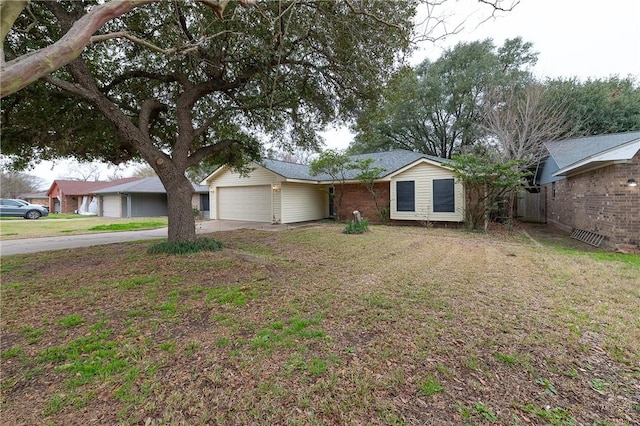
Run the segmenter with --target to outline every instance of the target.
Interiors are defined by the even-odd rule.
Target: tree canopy
[[[504,41],[504,46],[496,47],[491,39],[467,43],[460,43],[448,50],[437,60],[433,62],[426,60],[415,68],[405,68],[396,74],[382,92],[376,104],[359,116],[356,127],[356,138],[349,151],[353,153],[362,153],[397,148],[407,149],[446,158],[459,153],[466,147],[470,147],[483,137],[484,131],[481,126],[482,110],[488,93],[498,87],[521,87],[533,79],[528,67],[535,65],[537,53],[532,50],[533,46],[519,38]]]
[[[168,192],[169,240],[178,241],[196,238],[190,202],[191,186],[184,172],[204,161],[240,167],[251,159],[258,159],[262,142],[305,147],[318,146],[317,132],[331,121],[351,119],[395,68],[399,57],[409,50],[416,0],[359,2],[263,2],[252,8],[242,8],[237,2],[225,2],[224,12],[201,6],[201,2],[159,2],[135,8],[104,23],[81,54],[61,68],[3,99],[2,110],[3,151],[21,166],[37,160],[68,156],[86,160],[100,159],[116,163],[142,158],[155,170]],[[93,10],[111,3],[61,1],[57,2],[33,1],[17,19],[5,39],[4,53],[10,61],[52,44],[68,33]]]
[[[554,102],[564,102],[566,112],[571,125],[571,134],[578,136],[586,136],[640,130],[640,82],[631,77],[612,76],[605,79],[592,79],[582,82],[574,78],[547,80],[545,84]]]

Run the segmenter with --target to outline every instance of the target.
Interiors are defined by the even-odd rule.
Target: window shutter
[[[397,181],[396,184],[397,211],[408,211],[412,212],[415,211],[415,181]]]
[[[433,179],[433,212],[455,212],[455,202],[454,183],[454,179]]]

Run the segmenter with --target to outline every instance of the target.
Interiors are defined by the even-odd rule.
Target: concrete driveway
[[[99,233],[53,237],[6,240],[0,241],[0,255],[26,254],[46,251],[67,249],[125,242],[153,239],[167,238],[167,227],[156,229],[106,233]],[[276,231],[303,226],[305,224],[294,224],[286,225],[255,222],[220,220],[196,222],[196,233],[200,234],[241,229],[256,229],[270,231]]]

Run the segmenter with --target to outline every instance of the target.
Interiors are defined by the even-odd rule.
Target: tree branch
[[[85,46],[89,44],[91,36],[105,23],[114,18],[122,15],[137,7],[150,3],[158,0],[133,0],[128,2],[110,2],[97,6],[74,23],[70,30],[57,42],[26,57],[19,57],[4,64],[0,72],[0,98],[4,97],[21,89],[42,77],[68,64],[80,55]]]
[[[90,38],[90,43],[95,43],[117,38],[124,38],[136,44],[138,44],[149,49],[165,55],[180,53],[188,53],[199,49],[202,44],[207,41],[226,34],[234,34],[238,35],[242,33],[231,31],[227,31],[225,30],[207,37],[204,37],[198,40],[183,46],[164,49],[138,37],[132,35],[126,31],[117,32],[94,36]]]
[[[200,163],[204,158],[208,156],[222,151],[227,148],[234,143],[241,143],[241,141],[234,139],[223,139],[212,145],[208,145],[204,147],[198,149],[189,156],[187,160],[187,167],[191,167]]]
[[[83,99],[87,99],[91,97],[91,92],[77,84],[48,75],[41,78],[44,79],[43,80],[52,85],[61,89],[69,92],[78,97]]]
[[[186,76],[182,74],[168,74],[168,75],[140,70],[131,70],[123,73],[117,76],[107,85],[101,88],[103,93],[108,93],[111,89],[119,84],[123,83],[130,79],[137,78],[145,78],[151,80],[155,80],[166,83],[177,82],[184,86],[190,83],[189,82]]]
[[[4,1],[0,2],[0,41],[2,44],[0,47],[0,63],[4,65],[4,48],[3,48],[5,39],[9,31],[22,11],[28,4],[28,0],[16,0],[14,1]]]
[[[0,64],[0,99],[5,97],[21,89],[56,70],[69,64],[80,55],[85,47],[92,42],[92,35],[107,22],[134,9],[161,0],[130,0],[128,1],[109,1],[95,7],[78,19],[64,35],[61,39],[51,45],[31,53]],[[220,17],[229,0],[196,0],[201,3],[213,8]],[[242,6],[255,5],[256,0],[238,0]],[[12,5],[13,1],[2,1],[1,5],[17,9],[20,4]],[[3,20],[2,34],[9,31],[10,26],[5,28]],[[158,49],[158,48],[149,43],[145,47]],[[12,15],[7,12],[6,17],[9,22]],[[1,17],[5,18],[4,8]],[[101,36],[97,36],[95,40],[99,40]]]
[[[167,111],[168,107],[155,99],[147,99],[143,104],[140,110],[138,122],[138,127],[147,139],[150,139],[150,130],[151,124],[159,114],[161,112]]]

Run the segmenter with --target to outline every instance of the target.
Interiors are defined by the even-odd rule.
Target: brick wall
[[[363,184],[355,183],[354,184],[336,185],[336,198],[341,193],[343,194],[342,203],[340,210],[340,220],[349,220],[352,216],[353,211],[357,210],[361,212],[362,216],[367,219],[370,223],[381,223],[380,218],[376,212],[375,205],[371,194]],[[390,197],[389,192],[389,182],[379,182],[375,184],[375,190],[378,191],[378,202],[381,209],[388,209],[388,205]]]
[[[81,198],[81,196],[67,196],[63,197],[61,209],[61,213],[67,213],[71,214],[78,210],[79,205],[78,198],[82,199]]]
[[[630,163],[612,165],[564,179],[555,183],[555,192],[552,184],[547,184],[547,221],[566,227],[582,229],[606,236],[603,244],[612,247],[627,245],[640,247],[640,186],[629,187],[625,184],[630,177],[640,181],[640,153],[638,153]]]

